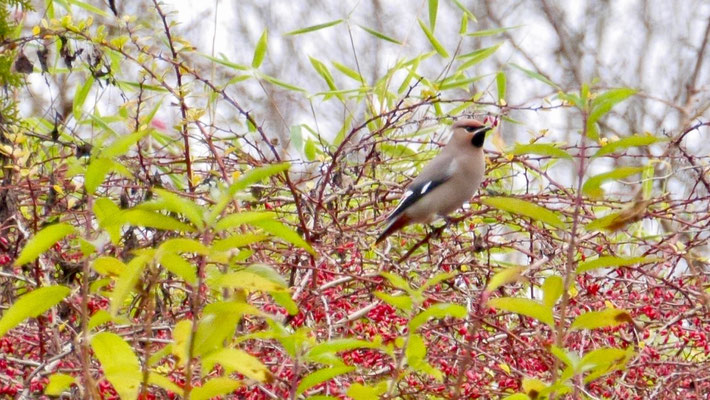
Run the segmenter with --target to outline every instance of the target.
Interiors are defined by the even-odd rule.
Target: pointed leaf
[[[272,220],[276,218],[278,214],[271,212],[245,211],[228,215],[220,219],[215,226],[216,231],[218,232],[246,224],[251,224],[258,221],[267,220]]]
[[[130,345],[123,340],[120,336],[110,332],[102,332],[95,335],[91,340],[91,346],[95,356],[100,362],[106,377],[122,399],[136,399],[139,391],[142,379],[142,375],[140,365],[138,360]]]
[[[154,203],[160,206],[165,210],[184,215],[187,219],[200,229],[204,228],[203,209],[192,201],[176,194],[163,189],[156,188],[154,191],[162,200]]]
[[[525,154],[536,154],[540,155],[553,157],[557,158],[572,159],[572,156],[564,150],[561,149],[552,144],[542,143],[525,144],[521,144],[517,143],[511,153],[516,155]]]
[[[644,168],[642,167],[621,167],[611,171],[593,176],[586,180],[582,188],[583,193],[593,198],[600,198],[604,195],[604,191],[600,188],[602,184],[609,180],[615,180],[622,179],[635,174],[642,172]]]
[[[214,352],[203,358],[203,367],[208,371],[212,369],[215,364],[219,364],[228,371],[234,371],[259,382],[270,382],[274,379],[268,368],[257,358],[242,350],[231,348],[224,348]]]
[[[577,273],[581,273],[599,268],[611,268],[627,266],[638,264],[647,264],[662,261],[662,259],[653,257],[627,257],[603,256],[598,258],[578,263]]]
[[[485,290],[490,293],[502,286],[509,283],[518,281],[526,268],[521,266],[506,268],[498,272],[490,279],[488,284]]]
[[[480,37],[491,36],[499,34],[510,30],[519,28],[520,27],[524,25],[517,25],[517,26],[497,28],[493,29],[483,30],[465,34],[468,36],[475,37]]]
[[[523,315],[536,319],[554,328],[554,319],[552,309],[533,300],[524,298],[517,298],[505,297],[503,298],[497,298],[488,300],[488,305],[495,308]]]
[[[344,21],[342,19],[338,19],[338,20],[311,26],[305,28],[299,29],[285,33],[286,36],[296,35],[311,32],[337,25]]]
[[[4,336],[8,331],[12,329],[26,319],[32,317],[37,317],[58,303],[70,294],[70,288],[63,286],[49,286],[40,288],[34,290],[21,296],[5,311],[0,319],[0,337]]]
[[[401,45],[402,43],[403,42],[397,40],[380,32],[362,25],[358,24],[357,26],[364,30],[371,35],[377,38],[396,44]],[[359,83],[360,82],[362,81],[358,79]]]
[[[84,184],[88,194],[94,194],[96,190],[103,182],[106,176],[113,168],[116,162],[108,158],[100,157],[91,161],[86,170]]]
[[[432,46],[440,56],[444,58],[448,58],[450,56],[446,50],[442,45],[436,38],[432,32],[426,24],[418,18],[418,22],[422,30],[426,36]]]
[[[543,304],[548,307],[552,308],[563,293],[563,287],[564,283],[561,277],[556,275],[552,275],[545,279],[542,287],[543,293]]]
[[[75,378],[70,375],[62,373],[54,373],[49,377],[49,381],[46,387],[45,386],[44,394],[50,396],[60,396],[65,391],[73,384],[75,383]]]
[[[72,109],[74,117],[76,121],[81,121],[82,113],[82,108],[94,82],[93,76],[89,75],[83,85],[78,85],[75,92]]]
[[[565,229],[566,225],[555,213],[545,208],[529,202],[515,198],[499,197],[490,197],[482,200],[482,203],[514,214],[523,215],[560,229]]]
[[[110,297],[110,314],[115,317],[118,313],[119,309],[123,306],[123,303],[126,298],[134,288],[140,277],[146,264],[150,260],[151,256],[147,254],[142,254],[135,257],[126,265],[126,267],[116,281],[115,287]]]
[[[160,264],[169,271],[181,278],[190,285],[194,285],[197,281],[196,267],[194,266],[182,257],[174,253],[166,252],[161,255]]]
[[[253,68],[258,68],[262,63],[264,58],[267,51],[268,41],[268,34],[266,29],[265,29],[259,39],[256,46],[251,64]]]
[[[597,311],[587,312],[578,316],[571,325],[571,329],[594,329],[608,327],[614,327],[623,324],[633,322],[631,315],[627,311],[613,308],[609,308],[601,311]]]
[[[429,23],[430,28],[432,32],[435,31],[436,22],[438,10],[438,0],[428,0]]]
[[[272,235],[280,238],[287,242],[304,249],[310,253],[316,255],[315,251],[297,232],[278,221],[274,220],[262,220],[260,221],[252,222],[252,225],[259,227],[268,233]]]
[[[537,80],[542,82],[558,90],[562,89],[556,84],[543,75],[539,73],[529,70],[518,65],[513,63],[509,64],[521,71],[530,77]]]
[[[130,223],[131,225],[164,230],[186,232],[194,232],[195,228],[174,218],[155,212],[135,208],[133,209],[124,211],[122,216],[126,223]]]
[[[442,318],[447,317],[464,318],[467,314],[466,308],[458,304],[440,303],[430,306],[410,320],[409,327],[410,332],[414,332],[431,318]]]
[[[609,142],[603,146],[595,153],[593,157],[599,157],[632,147],[647,146],[663,140],[652,135],[649,134],[645,135],[635,135],[611,142]]]
[[[338,376],[355,370],[355,367],[349,366],[336,366],[334,367],[326,368],[318,370],[309,374],[302,379],[297,388],[296,394],[300,395],[311,388],[319,384],[330,380]]]
[[[21,266],[35,260],[43,253],[52,247],[53,245],[67,236],[75,232],[75,228],[68,224],[64,223],[57,223],[46,227],[41,230],[31,239],[26,244],[13,264],[15,266]]]
[[[190,400],[208,400],[217,397],[221,398],[233,392],[241,386],[240,382],[230,378],[224,377],[216,377],[206,381],[202,386],[193,388],[190,394]]]

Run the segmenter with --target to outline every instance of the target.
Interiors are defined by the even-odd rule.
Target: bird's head
[[[453,134],[452,141],[455,141],[455,144],[459,146],[472,146],[476,148],[482,148],[485,138],[486,133],[493,128],[475,119],[463,119],[455,122],[452,127]]]

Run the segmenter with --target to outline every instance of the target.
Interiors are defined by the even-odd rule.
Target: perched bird
[[[440,153],[425,166],[420,173],[407,187],[399,204],[387,218],[387,225],[374,244],[379,243],[396,231],[409,224],[416,223],[431,223],[437,216],[445,217],[471,198],[483,180],[485,169],[485,160],[483,148],[486,133],[492,128],[475,119],[463,119],[455,122],[452,127],[452,137]]]

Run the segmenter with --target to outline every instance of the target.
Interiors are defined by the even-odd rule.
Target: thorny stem
[[[176,96],[179,102],[182,120],[181,127],[181,133],[183,138],[184,148],[184,153],[188,186],[190,193],[194,192],[194,188],[192,180],[192,164],[190,151],[189,134],[187,126],[187,112],[188,108],[185,99],[184,90],[182,80],[182,74],[178,61],[178,54],[173,44],[172,37],[167,19],[160,7],[157,0],[152,0],[156,10],[162,21],[167,41],[174,61],[173,66],[176,74],[177,88]]]
[[[573,219],[569,243],[567,248],[565,270],[562,298],[560,304],[560,315],[555,334],[555,346],[562,348],[567,328],[566,319],[570,296],[569,295],[569,289],[575,277],[575,263],[574,258],[576,249],[577,231],[582,205],[582,186],[585,172],[587,128],[587,123],[588,115],[586,110],[582,110],[582,127],[583,125],[579,156],[578,180],[574,205]],[[552,371],[553,382],[558,376],[559,360],[555,358]]]

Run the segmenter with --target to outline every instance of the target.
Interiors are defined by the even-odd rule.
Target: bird
[[[408,185],[398,205],[387,217],[387,224],[375,241],[376,245],[405,226],[415,223],[429,223],[438,217],[445,217],[460,207],[473,196],[483,180],[485,171],[485,158],[483,149],[486,133],[493,128],[476,119],[461,119],[452,124],[452,135],[449,141],[443,148],[421,171],[419,175]]]

